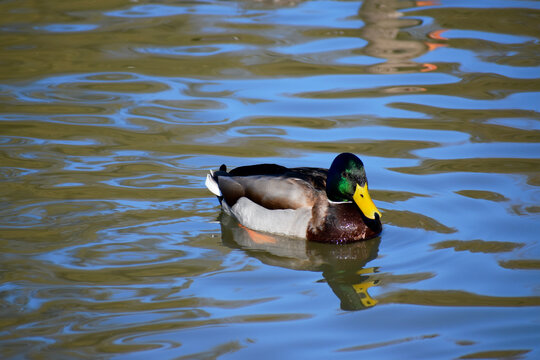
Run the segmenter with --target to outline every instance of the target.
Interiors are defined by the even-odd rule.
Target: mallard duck
[[[342,153],[335,158],[329,169],[305,167],[289,168],[274,164],[262,164],[238,167],[228,172],[226,166],[222,165],[219,170],[208,174],[205,183],[208,189],[218,197],[224,211],[237,219],[239,223],[250,229],[305,239],[309,241],[332,243],[348,243],[373,238],[382,231],[381,214],[369,196],[366,174],[363,163],[356,155],[349,153]]]

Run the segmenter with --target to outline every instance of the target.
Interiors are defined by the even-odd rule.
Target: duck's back
[[[282,178],[301,179],[311,184],[316,190],[325,190],[326,186],[326,181],[328,173],[328,169],[309,167],[304,167],[288,168],[280,165],[272,164],[257,164],[259,165],[242,166],[234,169],[228,172],[229,176],[241,176],[245,177],[254,176],[278,176]]]

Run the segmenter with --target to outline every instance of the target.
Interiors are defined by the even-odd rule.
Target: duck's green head
[[[370,219],[375,220],[377,216],[380,218],[381,214],[376,207],[371,198],[368,191],[367,179],[363,163],[356,155],[349,153],[342,153],[334,159],[328,172],[326,189],[329,200],[338,202],[343,201],[354,201],[365,216]]]

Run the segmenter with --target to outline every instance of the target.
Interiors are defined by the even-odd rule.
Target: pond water
[[[290,358],[330,359],[472,359],[539,359],[540,349],[540,2],[515,0],[349,1],[322,0],[224,1],[119,0],[63,1],[0,0],[0,114],[0,195],[0,354],[3,359],[261,359]],[[283,165],[327,167],[339,152],[352,152],[364,159],[372,197],[383,214],[383,232],[379,238],[346,246],[324,245],[252,233],[221,215],[218,200],[203,186],[207,170],[269,161]]]

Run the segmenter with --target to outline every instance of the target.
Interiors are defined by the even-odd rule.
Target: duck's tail
[[[217,183],[218,174],[214,173],[214,171],[210,170],[210,171],[206,178],[205,184],[208,189],[221,200],[223,196],[221,191],[219,188],[218,181]],[[218,172],[226,172],[226,166],[222,164]]]
[[[209,174],[207,174],[207,175],[205,183],[206,187],[215,195],[222,198],[222,194],[220,190],[217,182],[215,178],[214,177],[214,173],[211,169]]]

